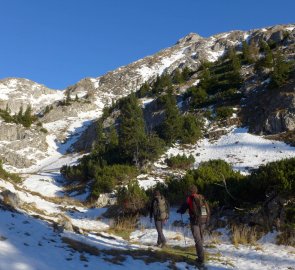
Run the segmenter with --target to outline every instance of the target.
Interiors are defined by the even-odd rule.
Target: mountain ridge
[[[51,135],[55,137],[57,144],[65,142],[69,137],[74,135],[75,130],[81,130],[78,125],[87,122],[89,126],[94,120],[99,118],[105,106],[109,106],[122,97],[136,91],[145,83],[150,83],[156,80],[156,78],[164,73],[171,74],[177,69],[181,70],[187,67],[193,70],[197,70],[204,61],[214,62],[224,55],[224,53],[234,46],[240,50],[241,43],[246,40],[250,43],[252,39],[256,43],[258,39],[281,41],[284,37],[284,33],[287,31],[292,39],[292,32],[294,45],[294,24],[289,24],[285,25],[279,25],[266,28],[243,31],[237,30],[224,33],[220,33],[207,38],[204,38],[194,33],[190,33],[177,41],[175,45],[161,50],[153,55],[147,56],[134,62],[116,69],[96,78],[85,78],[61,91],[49,89],[45,86],[26,79],[17,79],[13,78],[0,80],[0,107],[3,111],[8,108],[12,114],[17,114],[23,105],[24,109],[31,104],[33,112],[41,116],[39,118],[40,125],[44,127]],[[12,141],[4,144],[6,156],[2,155],[3,161],[7,160],[7,150],[16,148],[12,145],[19,143],[16,141]],[[189,83],[195,86],[198,82],[198,73]],[[64,107],[67,98],[74,100],[77,98],[77,102],[72,102]],[[41,131],[33,124],[32,129]],[[48,144],[44,138],[42,145]],[[24,135],[19,135],[15,137],[21,138]],[[26,159],[23,155],[19,160]],[[36,160],[28,163],[31,164],[37,161]],[[39,136],[43,138],[47,136]],[[45,93],[40,95],[40,92]],[[49,154],[44,153],[45,156]]]

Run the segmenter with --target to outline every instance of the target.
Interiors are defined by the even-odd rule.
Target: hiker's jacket
[[[184,214],[187,210],[188,209],[189,210],[190,222],[193,224],[207,223],[209,222],[210,214],[210,209],[204,198],[201,194],[199,194],[195,193],[190,195],[186,198],[186,200],[177,211],[177,213]],[[194,197],[199,200],[201,199],[204,203],[206,208],[207,214],[207,216],[202,216],[200,215],[196,217],[196,216],[193,212],[193,201]]]
[[[165,220],[169,218],[169,205],[165,199],[164,196],[160,195],[161,196],[155,196],[152,201],[150,207],[150,218],[154,218],[156,220]],[[166,211],[166,215],[167,215],[165,219],[159,217],[156,212],[157,212],[158,203],[159,199],[164,199],[165,201]]]

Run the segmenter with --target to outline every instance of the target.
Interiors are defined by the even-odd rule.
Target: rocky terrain
[[[239,53],[242,41],[257,42],[262,39],[277,42],[289,61],[294,61],[295,25],[285,25],[247,31],[232,31],[205,38],[193,33],[179,40],[175,45],[97,78],[86,78],[64,90],[53,90],[25,79],[9,78],[0,81],[0,109],[17,115],[22,106],[24,110],[30,105],[37,118],[29,128],[15,123],[0,122],[0,155],[6,169],[10,172],[20,172],[22,178],[21,182],[0,179],[0,209],[1,215],[0,248],[0,269],[40,269],[45,270],[62,269],[97,269],[97,267],[113,269],[127,269],[131,267],[146,269],[194,269],[192,251],[193,240],[188,228],[177,224],[183,224],[173,207],[171,217],[165,229],[169,248],[163,251],[150,246],[157,242],[155,231],[146,217],[140,217],[138,225],[130,233],[128,240],[116,235],[112,219],[103,216],[107,206],[116,202],[113,194],[106,194],[91,204],[86,200],[90,192],[87,188],[67,184],[60,172],[61,166],[76,164],[78,159],[87,154],[95,140],[97,119],[102,115],[103,109],[123,97],[138,90],[145,82],[154,82],[159,75],[188,67],[196,73],[177,89],[179,107],[184,114],[189,106],[180,98],[188,87],[199,84],[199,68],[204,60],[214,62],[224,55],[227,50],[234,46]],[[180,154],[195,156],[195,168],[203,161],[214,159],[223,159],[230,163],[235,170],[245,173],[267,162],[295,156],[295,148],[280,141],[292,138],[295,122],[294,74],[281,91],[268,90],[269,79],[267,74],[255,72],[253,65],[243,65],[242,75],[245,82],[239,91],[243,94],[243,99],[235,108],[234,114],[220,126],[215,123],[206,122],[206,137],[194,144],[182,146],[176,143],[151,165],[150,170],[137,177],[140,187],[146,189],[164,180],[168,174],[181,175],[181,171],[168,169],[165,159]],[[232,244],[228,227],[206,235],[206,249],[209,270],[228,269],[294,269],[294,248],[286,246],[276,246],[277,231],[259,238],[252,246],[243,245],[237,246]],[[244,217],[256,223],[277,222],[277,216],[283,215],[279,206],[288,202],[273,196],[265,206],[273,215],[268,216],[261,207],[249,217]],[[161,121],[161,108],[154,99],[141,98],[142,105],[149,128]],[[216,222],[224,225],[225,219],[221,217]],[[266,139],[263,135],[271,135],[274,140]],[[170,246],[177,246],[176,253],[174,248],[170,251]]]
[[[49,89],[44,86],[25,79],[9,78],[0,81],[0,108],[9,110],[12,114],[16,114],[22,105],[24,110],[30,104],[33,111],[41,116],[47,105],[55,108],[39,119],[48,132],[47,136],[52,135],[57,142],[61,143],[76,132],[82,132],[81,127],[85,129],[90,126],[93,120],[99,117],[104,106],[112,104],[121,97],[138,90],[143,83],[152,81],[164,72],[171,73],[177,68],[189,67],[193,70],[197,70],[203,60],[215,61],[225,53],[230,47],[234,46],[239,50],[242,41],[247,40],[248,42],[262,40],[280,42],[285,54],[290,60],[294,59],[294,44],[295,36],[293,24],[248,31],[235,31],[219,34],[206,38],[192,33],[181,39],[173,46],[157,53],[115,70],[97,78],[86,78],[62,91]],[[263,76],[256,76],[250,68],[245,70],[244,76],[249,78],[244,91],[250,94],[245,103],[245,122],[250,127],[250,131],[260,134],[264,133],[273,134],[291,130],[294,125],[294,105],[292,92],[275,94],[273,98],[268,95],[268,103],[260,90],[256,97],[254,89],[263,87]],[[20,134],[21,127],[10,127],[6,133],[12,134],[3,137],[1,141],[3,157],[7,164],[19,168],[27,167],[37,162],[39,158],[48,156],[46,145],[46,136],[33,124],[30,131],[26,131],[26,146],[39,153],[34,158],[18,151],[19,138],[24,138],[24,133]],[[69,95],[71,99],[78,98],[80,102],[74,102],[67,106],[60,106],[60,102],[65,100]],[[197,74],[184,88],[183,89],[198,82]],[[258,119],[255,112],[251,113],[251,108],[257,108],[262,111]],[[84,148],[83,143],[77,143],[79,152]],[[6,124],[2,121],[1,130],[5,129]],[[294,82],[287,87],[294,90]],[[39,137],[36,142],[35,137]],[[96,129],[91,127],[92,131]]]

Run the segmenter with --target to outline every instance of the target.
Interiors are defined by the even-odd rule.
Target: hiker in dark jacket
[[[197,259],[196,260],[197,264],[202,265],[204,264],[204,251],[203,246],[204,238],[203,238],[205,226],[209,223],[210,209],[204,198],[201,194],[198,194],[198,190],[196,186],[192,185],[189,189],[189,195],[186,200],[182,205],[177,211],[177,213],[184,214],[188,208],[189,212],[190,222],[192,234],[195,242],[196,251],[197,255]]]
[[[164,237],[163,231],[163,227],[169,217],[169,207],[163,195],[162,196],[158,190],[156,190],[154,194],[154,198],[152,200],[150,207],[150,219],[152,223],[152,218],[154,218],[155,225],[158,235],[157,246],[161,247],[165,246],[166,242],[165,235]]]

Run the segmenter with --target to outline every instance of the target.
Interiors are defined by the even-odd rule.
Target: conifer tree
[[[236,52],[235,48],[230,48],[229,53],[228,51],[229,62],[229,66],[231,74],[230,74],[229,79],[233,85],[238,85],[241,83],[242,79],[240,72],[241,70],[241,63],[239,58]]]
[[[188,67],[184,67],[184,68],[182,72],[182,77],[184,81],[188,81],[189,80],[191,75],[191,71]]]
[[[146,139],[145,128],[142,111],[138,104],[138,100],[133,92],[125,101],[122,105],[121,110],[120,124],[119,133],[119,143],[122,155],[126,160],[126,161],[131,163],[135,162],[137,165],[140,161],[140,150],[142,145]]]
[[[147,96],[150,91],[150,87],[148,83],[146,81],[140,88],[137,94],[137,97],[142,98],[146,96]]]
[[[22,126],[29,127],[30,127],[33,121],[32,110],[31,105],[28,105],[24,114],[22,118],[21,123],[24,125]]]
[[[250,57],[250,51],[248,43],[245,41],[243,41],[242,44],[242,50],[243,60],[247,62],[245,63],[249,63]]]
[[[269,46],[266,42],[262,40],[260,43],[260,51],[264,54],[262,58],[256,63],[255,69],[259,71],[260,70],[263,68],[271,68],[273,65],[273,54]]]
[[[71,96],[70,91],[67,91],[66,100],[65,101],[65,105],[70,105],[71,100]]]
[[[172,81],[174,84],[179,84],[184,82],[184,80],[182,74],[179,69],[176,69],[174,73],[174,75]]]
[[[23,122],[22,121],[23,115],[23,107],[21,104],[21,106],[18,113],[16,117],[16,121],[19,123]]]
[[[289,76],[290,70],[290,64],[286,61],[284,59],[280,51],[277,51],[273,59],[273,70],[271,73],[271,78],[270,87],[275,88],[275,87],[279,87],[286,83]]]
[[[181,131],[181,124],[182,126],[180,114],[177,106],[176,99],[173,95],[171,91],[169,91],[167,95],[164,98],[164,104],[165,118],[162,124],[157,128],[159,134],[161,138],[165,140],[165,142],[169,144],[176,140],[179,136]]]

